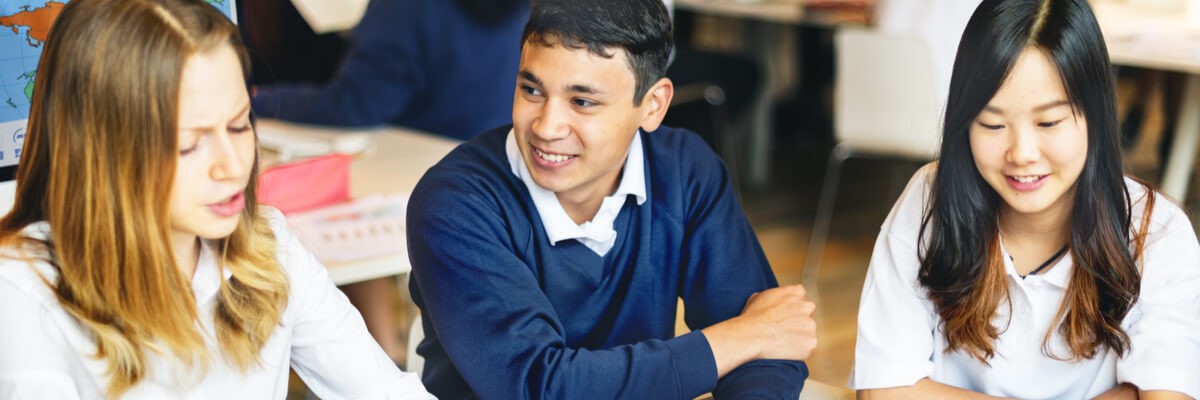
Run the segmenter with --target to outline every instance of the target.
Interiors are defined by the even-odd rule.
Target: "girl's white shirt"
[[[1130,338],[1131,350],[1119,359],[1113,351],[1105,351],[1091,359],[1076,361],[1057,360],[1043,354],[1043,340],[1050,331],[1049,350],[1062,358],[1068,358],[1067,346],[1053,321],[1068,285],[1073,264],[1070,251],[1046,272],[1021,279],[1003,248],[1011,305],[1001,304],[992,322],[1003,332],[995,344],[996,353],[987,366],[961,351],[945,352],[947,343],[939,327],[941,320],[917,278],[920,265],[918,257],[919,231],[937,164],[929,164],[915,174],[884,223],[873,252],[860,303],[855,364],[849,384],[856,390],[909,386],[923,378],[992,395],[1029,399],[1091,398],[1126,381],[1144,390],[1173,390],[1200,399],[1200,245],[1187,215],[1176,205],[1157,193],[1143,256],[1140,297],[1121,324]],[[1134,230],[1141,226],[1146,191],[1138,182],[1125,178],[1133,203],[1131,212]]]
[[[262,207],[276,236],[279,260],[289,280],[289,300],[278,325],[259,355],[261,364],[243,373],[223,359],[215,338],[213,317],[220,283],[232,276],[216,264],[211,243],[203,240],[192,288],[210,355],[207,371],[181,365],[175,359],[147,351],[148,365],[146,378],[123,395],[121,399],[283,399],[287,396],[289,369],[293,367],[313,393],[324,399],[432,399],[415,374],[401,372],[370,336],[360,315],[330,279],[323,265],[288,231],[283,216],[274,209]],[[96,344],[91,333],[66,312],[50,289],[38,278],[39,274],[54,283],[58,275],[45,261],[30,263],[12,258],[0,258],[0,347],[0,399],[102,399],[109,380],[106,361],[95,358]],[[49,225],[43,222],[29,226],[25,231],[28,236],[43,239],[49,236]],[[2,250],[14,254],[12,248]]]

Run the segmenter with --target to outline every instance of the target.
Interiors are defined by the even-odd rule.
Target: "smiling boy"
[[[714,153],[694,134],[660,125],[673,95],[673,84],[663,76],[672,47],[670,18],[661,0],[539,0],[525,29],[513,108],[513,126],[490,131],[459,147],[425,175],[410,200],[408,219],[413,298],[422,311],[426,337],[417,350],[425,358],[424,383],[438,398],[621,398],[690,399],[710,391],[716,396],[796,399],[808,373],[803,361],[816,345],[813,306],[801,286],[779,287],[733,192],[727,170]],[[674,337],[678,299],[683,300],[690,333]]]

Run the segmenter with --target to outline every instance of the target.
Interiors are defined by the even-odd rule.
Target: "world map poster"
[[[19,159],[37,70],[37,64],[46,38],[54,21],[69,0],[0,0],[0,167],[16,164]],[[234,11],[234,0],[206,0],[236,22]]]

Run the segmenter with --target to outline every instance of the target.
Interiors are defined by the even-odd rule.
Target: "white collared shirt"
[[[1107,349],[1091,359],[1079,361],[1059,361],[1043,355],[1044,336],[1050,331],[1049,350],[1062,358],[1070,358],[1063,336],[1052,326],[1069,281],[1074,262],[1069,252],[1047,271],[1021,279],[1014,269],[1006,249],[1002,249],[1013,316],[1009,318],[1009,306],[1001,304],[993,321],[1002,331],[995,345],[995,355],[987,366],[961,351],[945,353],[946,341],[939,329],[940,319],[919,280],[918,235],[935,169],[932,164],[917,172],[885,221],[873,252],[860,303],[855,363],[850,385],[858,389],[910,386],[923,378],[992,395],[1031,399],[1089,399],[1126,381],[1144,390],[1173,390],[1200,397],[1200,248],[1190,222],[1182,210],[1161,196],[1157,197],[1143,258],[1140,296],[1121,324],[1130,338],[1131,350],[1121,359]],[[1134,203],[1131,211],[1134,227],[1140,227],[1145,191],[1137,182],[1125,179]]]
[[[276,210],[264,208],[276,236],[279,260],[287,274],[289,285],[288,303],[274,332],[259,353],[260,365],[244,373],[224,361],[215,339],[214,311],[221,280],[230,279],[216,263],[210,241],[203,241],[192,285],[199,313],[199,321],[211,354],[207,371],[181,366],[172,359],[147,351],[147,376],[120,398],[125,399],[284,399],[287,395],[289,368],[294,368],[312,392],[322,398],[431,399],[415,374],[400,372],[367,332],[361,316],[333,284],[323,266],[286,230],[283,218]],[[97,349],[91,333],[66,312],[51,290],[38,277],[38,273],[54,282],[58,274],[45,262],[28,263],[10,258],[0,258],[0,351],[0,399],[103,399],[108,380],[107,361],[94,358]],[[50,227],[44,222],[25,228],[29,237],[46,238]]]
[[[591,220],[581,224],[575,224],[560,203],[555,193],[539,186],[533,179],[517,145],[514,133],[510,131],[506,140],[506,155],[513,173],[523,181],[528,190],[552,245],[565,240],[576,239],[598,255],[603,256],[614,246],[617,234],[613,228],[613,224],[629,195],[635,196],[638,206],[642,205],[646,199],[644,154],[640,130],[634,136],[628,150],[623,168],[619,185],[613,194],[605,197],[599,210]]]

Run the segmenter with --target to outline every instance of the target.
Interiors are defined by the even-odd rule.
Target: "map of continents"
[[[51,25],[68,0],[0,0],[0,166],[15,164],[19,154],[19,147],[22,140],[40,54]],[[231,0],[206,0],[228,16],[233,16]]]

